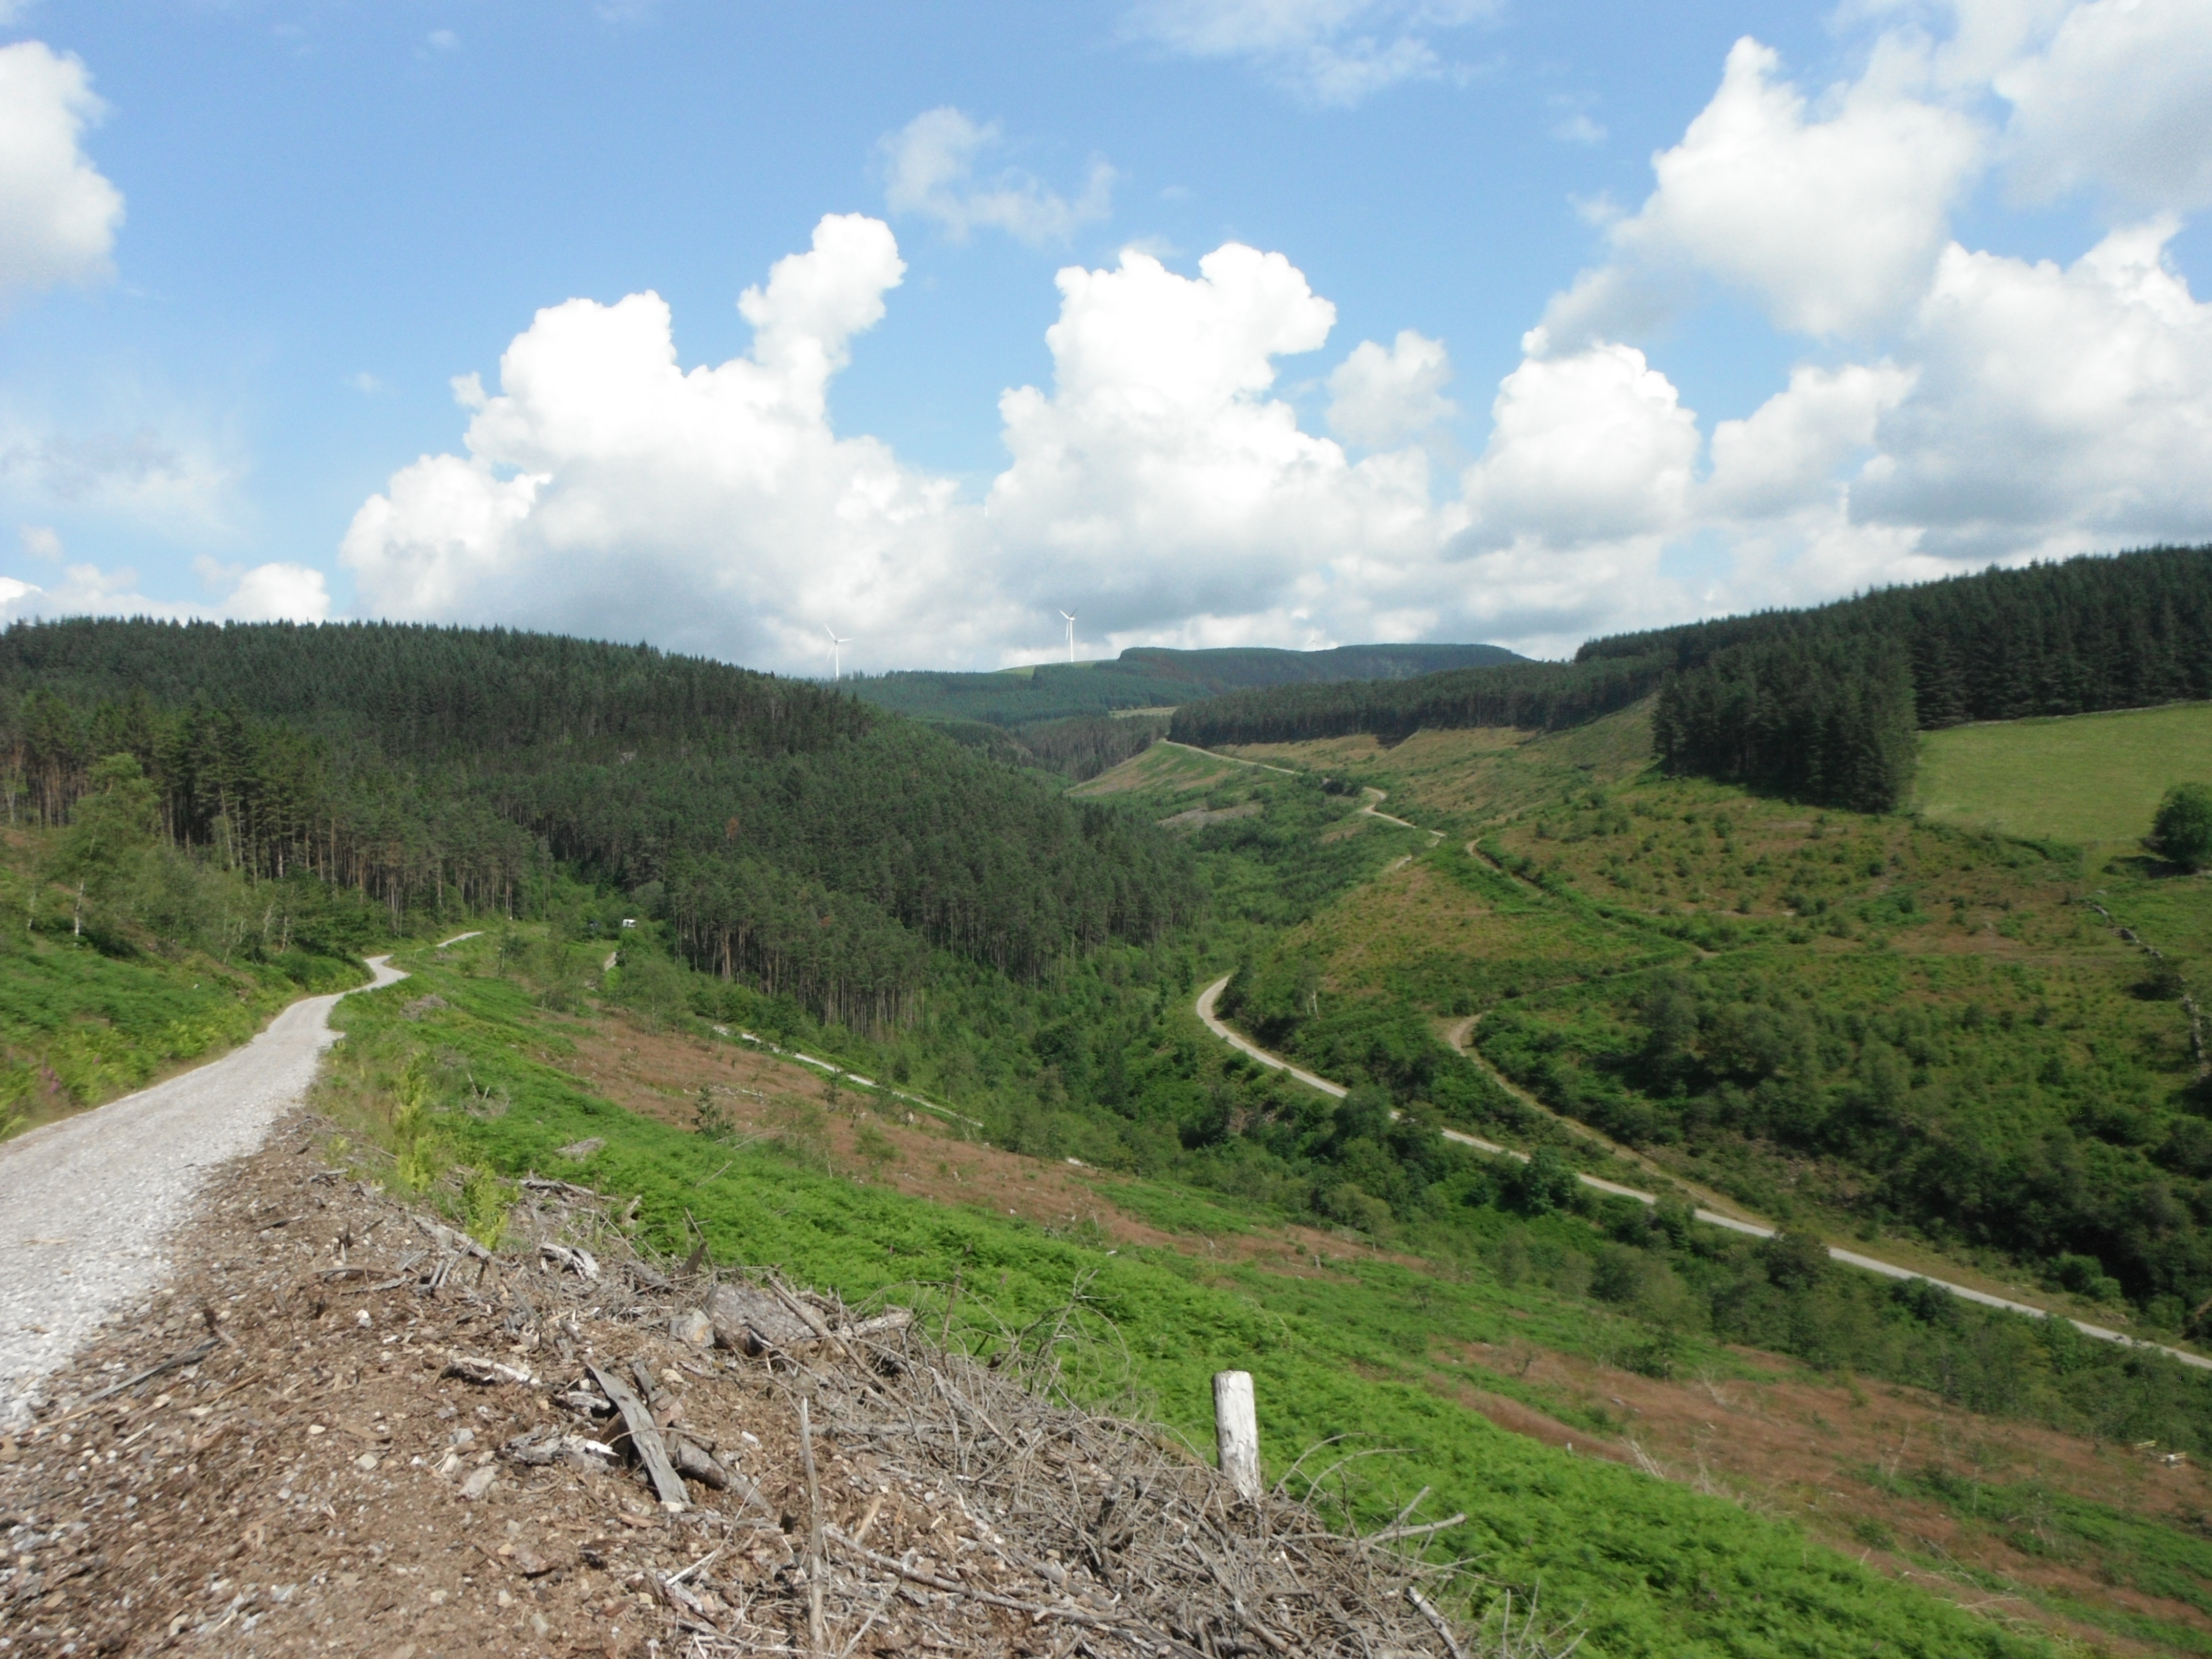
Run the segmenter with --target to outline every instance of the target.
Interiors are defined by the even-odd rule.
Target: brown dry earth
[[[416,1659],[466,1654],[712,1658],[740,1653],[1042,1655],[1250,1652],[1261,1623],[1274,1651],[1442,1653],[1408,1587],[1429,1574],[1392,1553],[1330,1535],[1313,1513],[1278,1497],[1243,1504],[1222,1477],[1131,1425],[1049,1407],[1018,1378],[931,1347],[915,1333],[750,1358],[676,1335],[674,1323],[712,1285],[636,1261],[591,1194],[538,1182],[498,1254],[483,1252],[316,1157],[331,1126],[297,1113],[260,1152],[235,1163],[185,1232],[170,1287],[100,1337],[53,1382],[46,1415],[0,1450],[0,1654],[204,1654]],[[625,1437],[585,1381],[592,1365],[635,1388],[660,1430],[690,1439],[734,1474],[726,1489],[693,1483],[672,1506],[607,1449]],[[540,1247],[563,1239],[599,1247],[588,1265]],[[800,1455],[802,1401],[811,1400],[813,1467]],[[815,1318],[844,1330],[845,1310],[817,1302]]]
[[[2098,1577],[2094,1562],[2073,1563],[2015,1547],[2011,1538],[2034,1538],[2046,1551],[2059,1542],[2034,1514],[2005,1514],[1993,1499],[1978,1525],[1930,1498],[1899,1492],[1887,1483],[1934,1471],[1973,1485],[2039,1486],[2199,1533],[2212,1506],[2212,1479],[2190,1462],[2167,1464],[2157,1449],[2091,1443],[2027,1423],[1974,1416],[1923,1391],[1856,1380],[1827,1381],[1753,1350],[1735,1351],[1754,1376],[1665,1382],[1525,1344],[1504,1347],[1478,1342],[1434,1356],[1446,1366],[1466,1367],[1457,1385],[1441,1391],[1510,1431],[1634,1467],[1771,1516],[1791,1517],[1830,1547],[1979,1610],[2043,1624],[2107,1651],[2160,1652],[1984,1589],[1970,1573],[1995,1573],[2033,1589],[2212,1632],[2212,1620],[2189,1605],[2144,1595]],[[1482,1387],[1484,1372],[1503,1374],[1626,1423],[1618,1435],[1596,1435]],[[1861,1529],[1879,1528],[1895,1539],[1895,1549],[1869,1546]]]

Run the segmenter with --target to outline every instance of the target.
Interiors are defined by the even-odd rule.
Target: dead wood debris
[[[1052,1402],[1053,1348],[995,1368],[933,1342],[904,1308],[854,1310],[760,1273],[717,1279],[700,1259],[657,1264],[638,1257],[599,1196],[567,1182],[533,1180],[497,1252],[284,1150],[327,1127],[301,1116],[242,1167],[195,1228],[171,1289],[87,1349],[30,1428],[0,1449],[0,1659],[33,1652],[289,1654],[468,1650],[531,1656],[957,1655],[1225,1659],[1243,1654],[1451,1658],[1502,1649],[1456,1632],[1437,1608],[1450,1575],[1382,1541],[1350,1537],[1279,1488],[1253,1504],[1156,1429]]]

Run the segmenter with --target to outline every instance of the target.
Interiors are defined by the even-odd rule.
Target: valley
[[[357,983],[361,955],[390,951],[407,982],[348,999],[312,1103],[333,1168],[491,1237],[532,1178],[593,1192],[656,1252],[902,1306],[984,1362],[1054,1319],[1067,1395],[1205,1443],[1214,1371],[1252,1371],[1269,1473],[1349,1437],[1331,1489],[1350,1518],[1381,1527],[1419,1498],[1430,1558],[1472,1563],[1460,1596],[1471,1621],[1534,1593],[1601,1655],[2212,1651],[2212,1112],[2194,990],[2212,939],[2212,885],[2143,844],[2164,790],[2197,778],[2203,703],[1950,725],[1899,740],[1891,703],[1853,704],[1882,766],[1796,781],[1696,759],[1728,718],[1731,665],[1799,659],[1735,635],[1591,647],[1578,665],[1480,662],[1419,678],[1248,684],[1084,732],[888,714],[846,692],[631,647],[464,630],[62,623],[0,635],[0,726],[9,779],[0,896],[26,922],[0,954],[0,1095],[18,1124],[64,1118],[246,1036],[295,995]]]

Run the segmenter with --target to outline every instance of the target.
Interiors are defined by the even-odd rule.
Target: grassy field
[[[2156,708],[1960,726],[1924,735],[1911,810],[1930,819],[2026,837],[2108,846],[2136,844],[2147,832],[2163,792],[2178,782],[2212,782],[2212,703],[2191,703]]]
[[[1242,745],[1223,751],[1253,760],[1341,775],[1389,791],[1393,811],[1438,830],[1468,831],[1534,810],[1574,788],[1612,784],[1644,770],[1651,763],[1650,709],[1648,702],[1580,727],[1540,735],[1504,727],[1421,731],[1392,745],[1364,735],[1293,744]]]
[[[52,839],[18,830],[0,836],[0,908],[15,924],[0,930],[0,1139],[144,1086],[172,1070],[211,1056],[249,1039],[268,1018],[299,994],[351,986],[364,977],[357,961],[295,949],[267,949],[242,921],[228,952],[179,947],[100,909],[81,907],[74,892],[42,878],[40,865]],[[288,896],[273,890],[240,908],[265,924]],[[72,911],[84,910],[82,932],[72,928]]]

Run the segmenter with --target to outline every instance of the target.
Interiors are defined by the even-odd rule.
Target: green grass
[[[1931,819],[1986,829],[2016,836],[2094,844],[2134,843],[2148,832],[2155,807],[2168,787],[2184,781],[2212,782],[2212,703],[2191,703],[2148,709],[1968,726],[1925,734],[1911,809]]]
[[[275,1012],[303,992],[340,989],[364,977],[359,963],[302,951],[236,952],[228,964],[203,951],[163,946],[104,912],[93,912],[82,936],[70,933],[70,896],[38,881],[33,866],[34,838],[19,837],[0,846],[0,911],[13,920],[0,933],[0,1138],[143,1086],[174,1066],[211,1056],[247,1040]]]
[[[956,1328],[974,1345],[1046,1313],[1078,1287],[1127,1345],[1099,1344],[1073,1375],[1079,1392],[1149,1412],[1196,1444],[1206,1438],[1210,1375],[1232,1364],[1256,1374],[1266,1450],[1273,1468],[1334,1435],[1396,1455],[1361,1463],[1351,1496],[1360,1515],[1378,1518],[1428,1485],[1434,1512],[1464,1509],[1470,1519],[1439,1542],[1523,1597],[1538,1585],[1554,1615],[1583,1611],[1590,1634],[1583,1651],[1602,1656],[2027,1655],[2048,1650],[1812,1544],[1798,1529],[1607,1462],[1576,1457],[1501,1431],[1436,1394],[1427,1345],[1451,1327],[1470,1334],[1487,1319],[1473,1289],[1455,1304],[1386,1263],[1337,1281],[1294,1281],[1244,1268],[1226,1274],[1167,1251],[1108,1254],[1014,1221],[939,1206],[799,1168],[767,1147],[732,1150],[623,1112],[531,1056],[544,1042],[528,996],[514,984],[417,961],[416,982],[341,1006],[349,1040],[333,1057],[325,1097],[340,1110],[374,1112],[417,1053],[450,1071],[456,1056],[476,1087],[502,1091],[507,1109],[495,1119],[446,1109],[436,1116],[456,1155],[507,1176],[552,1165],[557,1146],[591,1134],[607,1143],[579,1173],[602,1191],[641,1196],[642,1224],[667,1248],[683,1244],[689,1212],[721,1261],[769,1265],[854,1299],[882,1292],[941,1314],[957,1283]],[[452,1006],[412,1022],[398,1011],[428,988]]]
[[[245,1042],[288,999],[284,993],[246,976],[223,973],[212,963],[113,960],[81,942],[29,940],[11,933],[0,945],[0,1133],[118,1095],[145,1084],[167,1068]]]

